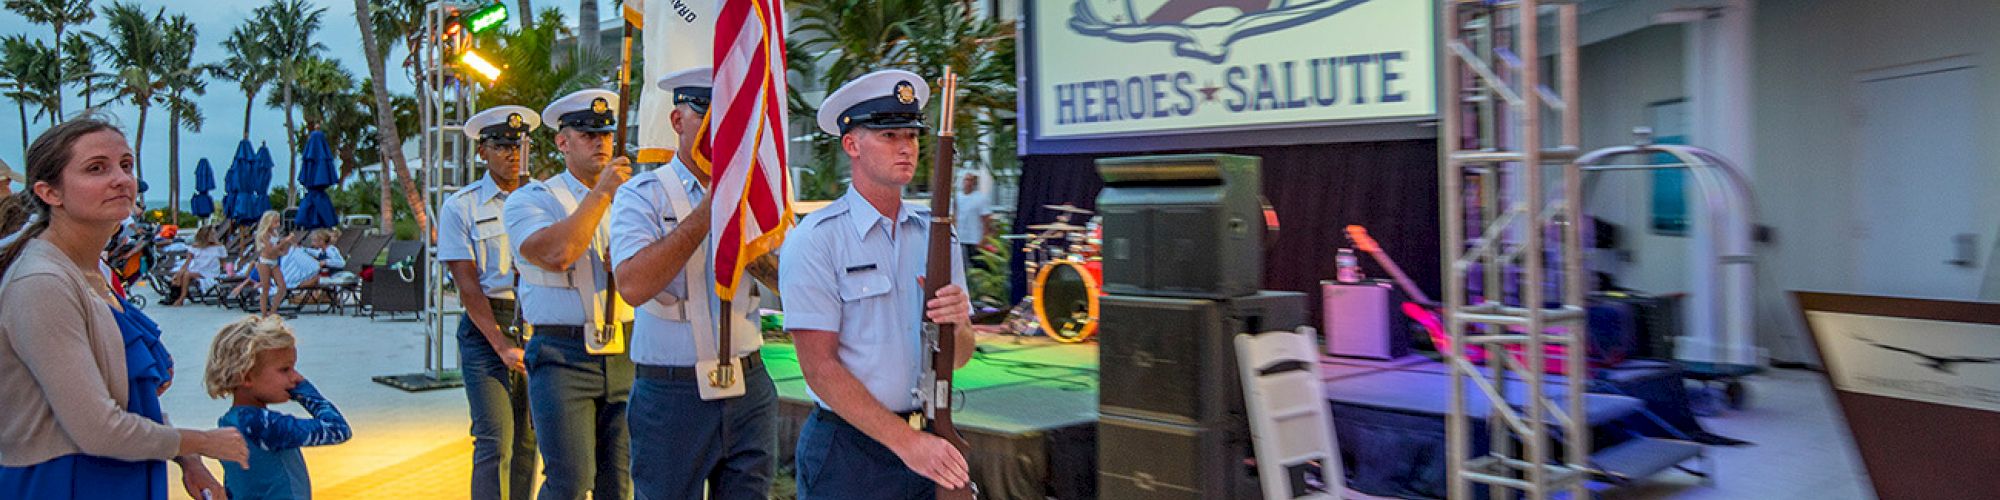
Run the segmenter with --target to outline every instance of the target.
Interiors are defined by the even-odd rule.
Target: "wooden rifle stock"
[[[939,94],[941,105],[936,156],[931,175],[932,211],[929,234],[925,288],[926,301],[935,297],[940,289],[952,283],[953,209],[952,205],[955,152],[953,124],[957,78],[947,65]],[[927,392],[924,402],[924,411],[931,432],[950,443],[964,456],[969,457],[969,444],[955,428],[951,415],[952,383],[957,347],[956,324],[929,323],[927,330],[928,343],[932,347],[926,387],[919,389]],[[975,497],[976,488],[968,482],[965,488],[949,490],[940,486],[936,491],[938,500],[967,500]]]

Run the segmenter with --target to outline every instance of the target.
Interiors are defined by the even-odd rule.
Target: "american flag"
[[[713,156],[712,226],[717,235],[714,263],[717,295],[726,299],[734,297],[745,265],[779,248],[795,217],[786,160],[786,68],[782,0],[724,0],[715,24],[713,96],[707,133]]]

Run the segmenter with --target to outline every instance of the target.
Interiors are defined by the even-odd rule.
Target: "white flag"
[[[646,0],[643,5],[645,20],[641,36],[645,77],[641,84],[638,118],[639,132],[637,162],[664,163],[670,160],[680,141],[668,122],[673,105],[671,92],[659,90],[654,84],[662,77],[678,70],[712,65],[713,24],[720,0]]]

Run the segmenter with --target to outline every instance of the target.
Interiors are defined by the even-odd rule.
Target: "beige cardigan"
[[[123,338],[108,304],[96,292],[85,276],[56,246],[40,239],[28,240],[20,257],[0,280],[0,465],[15,467],[33,465],[66,455],[83,454],[125,460],[166,460],[174,457],[181,443],[178,431],[125,410],[129,386]]]

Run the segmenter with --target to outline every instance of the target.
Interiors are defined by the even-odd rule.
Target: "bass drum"
[[[1032,293],[1034,312],[1042,330],[1054,340],[1067,343],[1075,343],[1088,339],[1096,333],[1099,310],[1101,267],[1068,260],[1058,260],[1044,265],[1038,272],[1033,284]]]

